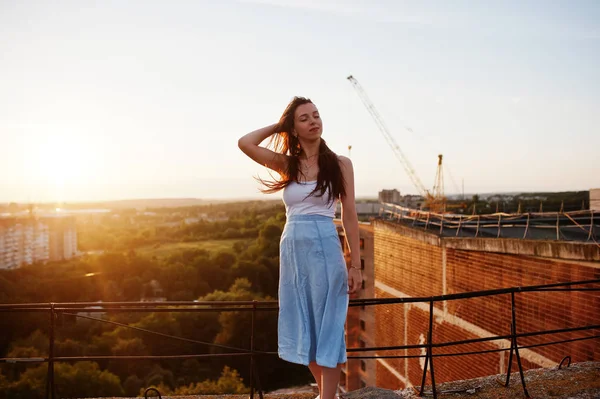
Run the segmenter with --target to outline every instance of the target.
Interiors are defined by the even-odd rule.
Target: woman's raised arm
[[[276,132],[277,124],[272,124],[272,125],[261,128],[251,132],[245,135],[238,140],[238,146],[246,155],[258,163],[267,167],[279,173],[284,172],[287,168],[287,156],[270,150],[260,146],[262,142]]]

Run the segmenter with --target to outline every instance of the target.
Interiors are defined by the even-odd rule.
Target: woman
[[[315,105],[307,98],[295,97],[288,105],[278,123],[253,131],[240,138],[238,144],[241,150],[252,159],[280,174],[279,180],[269,182],[260,180],[267,187],[263,191],[269,193],[283,190],[287,221],[280,241],[280,261],[278,343],[279,357],[287,361],[307,365],[315,378],[321,399],[333,399],[336,393],[342,364],[346,362],[346,351],[344,329],[348,305],[348,294],[356,293],[362,284],[360,265],[359,232],[355,203],[353,167],[349,158],[337,155],[330,150],[322,138],[322,121]],[[337,232],[333,220],[338,199],[342,205],[342,221],[351,254],[351,264],[347,271]],[[260,145],[264,140],[272,135],[273,151]]]

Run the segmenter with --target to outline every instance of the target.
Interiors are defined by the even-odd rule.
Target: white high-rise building
[[[26,264],[56,260],[69,259],[77,254],[77,234],[74,217],[60,217],[39,218],[31,217],[6,217],[0,218],[0,269],[14,269]]]

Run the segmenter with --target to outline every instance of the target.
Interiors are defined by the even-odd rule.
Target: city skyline
[[[291,97],[301,95],[312,98],[323,115],[325,140],[336,153],[347,156],[351,144],[358,197],[375,197],[380,189],[397,189],[403,194],[418,193],[346,77],[352,74],[360,81],[427,189],[433,186],[438,154],[444,154],[446,194],[468,193],[566,191],[588,190],[600,186],[600,168],[594,148],[600,148],[600,77],[600,4],[593,1],[472,3],[464,1],[419,3],[380,1],[229,0],[217,3],[151,2],[102,3],[90,8],[75,2],[5,2],[0,5],[0,35],[10,40],[1,41],[0,91],[0,202],[87,202],[145,198],[276,199],[280,194],[262,195],[254,176],[268,177],[266,170],[245,157],[237,147],[237,139],[249,131],[276,122]]]

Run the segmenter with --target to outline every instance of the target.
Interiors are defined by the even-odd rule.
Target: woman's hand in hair
[[[287,156],[260,146],[263,141],[275,133],[279,127],[279,123],[276,123],[251,132],[245,135],[238,140],[238,147],[248,156],[256,162],[278,172],[286,170],[287,166]]]

